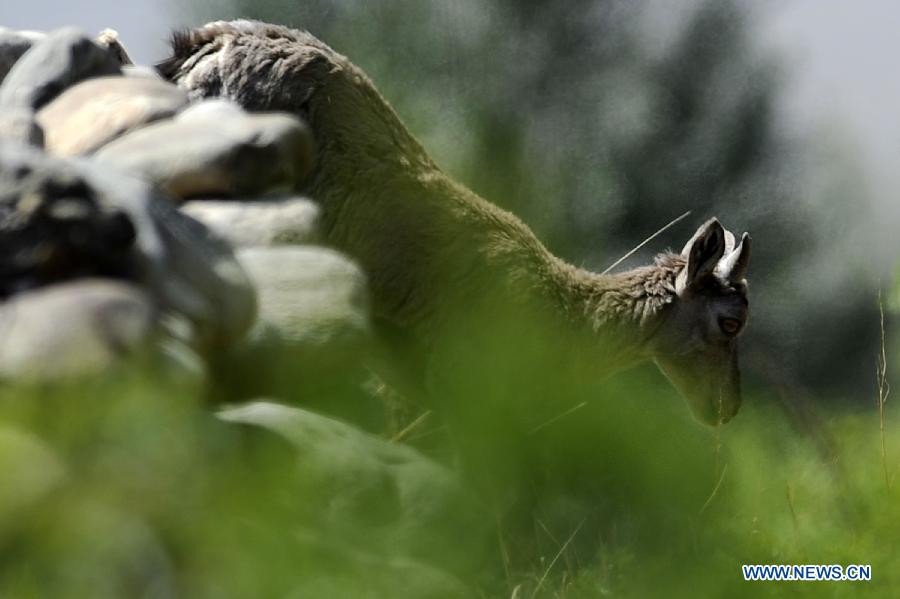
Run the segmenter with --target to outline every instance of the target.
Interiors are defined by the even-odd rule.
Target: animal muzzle
[[[741,403],[740,389],[723,389],[721,390],[714,390],[699,397],[686,397],[688,403],[694,416],[703,423],[712,426],[728,423],[739,411]]]
[[[659,367],[684,398],[695,418],[702,423],[712,426],[728,423],[738,412],[741,404],[740,378],[735,357],[716,364],[716,360],[705,359],[683,360],[674,360],[656,359]]]

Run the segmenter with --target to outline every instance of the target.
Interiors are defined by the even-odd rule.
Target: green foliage
[[[751,397],[736,421],[721,430],[704,429],[689,419],[682,403],[647,370],[590,389],[594,401],[545,425],[531,436],[536,498],[527,532],[514,520],[504,520],[497,534],[478,535],[468,502],[465,512],[448,510],[440,548],[412,555],[395,534],[409,515],[394,519],[390,488],[376,488],[363,498],[367,508],[339,522],[347,496],[323,485],[313,445],[301,455],[273,434],[215,420],[195,388],[151,382],[144,370],[62,389],[5,389],[0,398],[0,595],[7,597],[325,596],[384,597],[510,596],[518,586],[519,597],[668,597],[785,595],[844,596],[864,588],[887,598],[900,582],[897,551],[890,541],[900,533],[896,465],[900,459],[900,420],[889,410],[887,450],[890,490],[882,473],[877,417],[870,414],[834,413],[815,436],[798,430],[763,397]],[[743,563],[872,564],[873,581],[800,583],[743,582],[740,567]],[[358,471],[369,460],[369,453],[358,455]]]

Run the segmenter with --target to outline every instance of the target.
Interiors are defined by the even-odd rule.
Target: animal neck
[[[550,254],[523,222],[454,182],[439,169],[363,71],[338,54],[332,57],[331,74],[310,103],[308,117],[320,146],[320,160],[310,191],[326,205],[326,226],[340,246],[350,248],[373,275],[373,292],[377,303],[399,295],[407,297],[422,293],[422,281],[402,294],[396,292],[416,269],[409,261],[427,248],[445,257],[446,263],[428,265],[441,275],[427,287],[441,288],[442,278],[467,289],[460,277],[472,284],[472,264],[479,261],[481,270],[506,281],[500,300],[504,307],[531,296],[535,304],[561,315],[576,339],[582,339],[592,350],[579,353],[592,357],[590,368],[611,371],[648,355],[648,342],[663,320],[663,312],[675,299],[675,277],[684,264],[682,257],[669,254],[659,256],[654,264],[615,274],[603,275],[572,267]],[[367,211],[358,202],[373,195],[372,181],[378,181],[382,209],[390,218],[383,221],[374,213],[369,223],[391,233],[393,247],[407,249],[402,258],[408,272],[386,276],[397,263],[383,264],[381,253],[352,247],[356,241],[335,222],[348,203],[358,203],[347,210]],[[424,242],[420,247],[406,247],[403,243],[412,228]],[[405,307],[391,306],[384,311],[395,316]],[[390,281],[391,288],[381,292],[382,279]],[[445,232],[435,227],[445,220],[449,223]],[[598,345],[606,355],[595,356]],[[454,263],[453,257],[461,257],[462,265]]]
[[[359,180],[368,181],[374,176],[390,178],[398,173],[408,174],[436,170],[436,166],[424,148],[405,126],[393,108],[383,97],[364,72],[340,55],[333,57],[333,71],[322,88],[310,102],[308,120],[312,125],[320,154],[318,176],[322,180],[329,180],[338,175],[352,185],[355,178],[352,173],[359,173]]]
[[[599,274],[566,265],[559,269],[559,279],[555,285],[563,291],[561,299],[563,313],[568,315],[568,320],[578,337],[588,346],[604,348],[605,356],[591,356],[589,368],[609,372],[652,356],[651,341],[665,318],[667,309],[676,300],[675,279],[684,264],[682,257],[672,254],[660,254],[653,264],[614,274]],[[590,356],[593,352],[585,352]]]

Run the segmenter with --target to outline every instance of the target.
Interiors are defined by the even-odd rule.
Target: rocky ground
[[[317,489],[321,518],[329,527],[360,531],[374,519],[397,554],[409,561],[378,566],[379,555],[345,556],[364,565],[353,571],[379,570],[383,579],[367,596],[470,596],[450,571],[478,566],[441,563],[447,544],[458,543],[457,516],[464,513],[473,540],[481,523],[479,509],[449,470],[412,449],[308,409],[328,395],[375,401],[364,389],[369,375],[364,362],[373,342],[364,275],[352,260],[321,245],[316,201],[297,194],[314,163],[314,143],[307,125],[288,113],[251,114],[225,100],[188,101],[186,94],[145,67],[134,65],[112,31],[95,38],[68,28],[46,34],[0,30],[0,386],[68,386],[82,377],[101,376],[135,360],[151,365],[154,376],[191,380],[218,400],[244,404],[221,409],[210,401],[209,416],[234,426],[262,428],[287,441],[295,449],[307,486]],[[17,486],[22,502],[41,501],[67,469],[67,456],[32,432],[6,427],[0,433],[0,450],[14,446],[45,474],[22,481],[0,471],[0,482]],[[337,577],[315,583],[344,596],[363,583]],[[416,584],[427,585],[407,595],[410,569],[417,571]],[[389,505],[373,515],[371,505]]]

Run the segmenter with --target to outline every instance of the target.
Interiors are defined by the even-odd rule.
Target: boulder
[[[223,347],[241,338],[255,319],[255,292],[229,246],[210,233],[203,225],[182,213],[144,182],[87,161],[75,161],[53,158],[25,146],[0,142],[0,298],[53,283],[93,276],[131,281],[145,291],[161,311],[184,315],[196,333],[199,348]]]
[[[0,27],[0,84],[2,82],[9,71],[24,53],[30,49],[33,44],[43,39],[44,34],[36,32],[11,30],[6,28]]]
[[[343,422],[307,410],[265,401],[251,403],[222,410],[217,414],[221,420],[265,429],[285,439],[296,450],[302,488],[315,495],[311,503],[317,506],[319,516],[337,536],[357,537],[360,531],[370,531],[374,538],[359,542],[358,548],[384,543],[396,555],[439,561],[455,570],[465,569],[467,561],[476,557],[484,548],[484,535],[489,529],[489,521],[483,507],[461,483],[453,472],[410,447],[383,439]]]
[[[156,70],[151,67],[140,65],[124,65],[122,68],[122,72],[123,76],[128,77],[141,78],[161,81],[165,81],[162,77]]]
[[[154,184],[173,198],[243,196],[293,190],[301,183],[311,169],[313,152],[311,134],[307,127],[294,116],[284,113],[249,114],[232,113],[223,118],[210,119],[207,112],[187,110],[174,119],[153,124],[130,133],[105,146],[95,154],[97,160],[126,170]]]
[[[149,297],[135,286],[116,281],[96,279],[82,279],[23,292],[0,304],[0,328],[3,338],[0,348],[0,378],[19,381],[39,380],[44,382],[103,372],[125,355],[145,347],[154,330],[155,310]]]
[[[5,142],[0,147],[0,299],[22,291],[71,279],[94,276],[130,280],[138,277],[135,249],[135,225],[124,209],[106,202],[99,191],[87,182],[74,164],[54,161],[30,147]]]
[[[226,201],[218,200],[191,200],[181,206],[182,211],[199,221],[235,247],[286,245],[317,243],[320,239],[320,210],[315,203],[304,197],[288,197]]]
[[[319,247],[280,246],[238,249],[238,258],[257,290],[259,306],[259,318],[244,340],[234,346],[218,363],[211,378],[218,387],[217,394],[227,402],[260,395],[273,395],[290,402],[298,402],[338,415],[377,426],[383,421],[383,410],[362,388],[369,375],[365,362],[372,347],[371,328],[365,278],[357,266],[335,251]]]
[[[80,81],[93,77],[121,74],[121,69],[116,60],[108,51],[74,28],[64,28],[53,32],[35,44],[13,65],[0,87],[0,107],[21,107],[36,111],[68,87]]]
[[[0,139],[8,140],[43,148],[44,140],[44,133],[37,121],[35,115],[31,110],[23,108],[11,108],[0,112]]]
[[[201,120],[208,123],[214,123],[222,120],[240,118],[247,116],[248,114],[240,105],[230,99],[222,98],[211,98],[195,102],[183,111],[179,119],[192,121],[196,122]]]
[[[156,240],[146,237],[147,244],[140,247],[146,265],[144,281],[166,306],[187,317],[195,329],[204,349],[212,347],[222,349],[242,340],[256,319],[257,309],[256,291],[241,264],[237,261],[232,249],[200,223],[177,210],[170,200],[151,194],[152,201],[140,206],[134,206],[135,213],[144,212],[135,222],[145,222],[147,230],[154,228],[157,234]],[[128,179],[146,192],[150,191],[145,184]],[[139,241],[142,245],[144,240],[139,224]]]
[[[67,89],[38,112],[37,119],[44,131],[45,147],[48,152],[59,155],[87,154],[130,131],[160,120],[172,117],[189,103],[186,94],[177,87],[161,80],[129,77],[100,77],[84,81]]]
[[[335,250],[319,247],[259,247],[238,250],[238,258],[257,290],[259,302],[259,319],[255,335],[264,335],[274,332],[280,340],[290,345],[311,349],[346,347],[358,347],[368,339],[370,328],[368,300],[365,277],[359,267]]]
[[[118,64],[124,67],[134,64],[128,53],[118,36],[118,32],[112,29],[107,28],[102,31],[95,40],[96,44],[107,51],[115,60]]]

